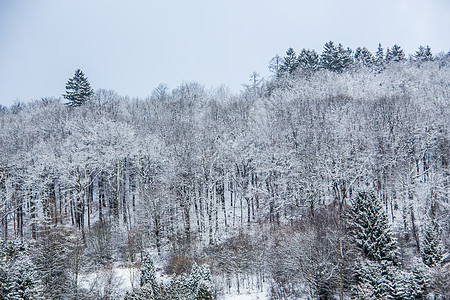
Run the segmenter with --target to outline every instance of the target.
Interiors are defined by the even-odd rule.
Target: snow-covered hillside
[[[351,61],[340,67],[324,66],[324,56],[317,56],[318,67],[298,63],[277,70],[273,78],[263,81],[255,80],[237,96],[225,89],[207,90],[199,83],[186,83],[172,90],[161,86],[147,99],[129,99],[109,90],[98,90],[91,96],[68,106],[57,99],[41,99],[25,105],[21,104],[0,111],[0,299],[10,299],[25,290],[35,299],[119,299],[128,292],[139,300],[139,295],[199,295],[203,292],[221,299],[375,298],[396,296],[401,299],[448,295],[448,262],[444,258],[449,248],[449,165],[450,75],[449,56],[445,54],[429,59],[384,58],[382,65],[361,56],[357,61],[343,48],[330,43],[326,55],[344,52]],[[157,280],[143,279],[142,265],[150,252],[156,268]],[[315,53],[303,51],[302,58],[313,57]]]

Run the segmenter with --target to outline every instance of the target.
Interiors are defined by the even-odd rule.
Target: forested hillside
[[[365,48],[351,50],[331,42],[326,44],[322,53],[303,49],[298,53],[290,48],[284,57],[274,57],[269,66],[274,76],[262,81],[255,72],[241,93],[233,94],[225,86],[208,91],[199,83],[186,83],[173,89],[160,84],[147,99],[132,99],[120,96],[112,90],[97,90],[71,102],[69,93],[62,98],[42,99],[0,110],[0,299],[122,299],[126,291],[114,279],[114,268],[128,268],[132,281],[127,299],[165,298],[147,279],[138,284],[140,268],[147,252],[164,267],[158,273],[192,273],[181,278],[205,277],[215,298],[225,294],[264,290],[274,299],[359,299],[448,297],[450,233],[449,205],[450,161],[449,134],[450,108],[450,62],[448,54],[432,55],[430,49],[423,47],[408,60],[398,45],[373,55]],[[203,299],[198,291],[194,299]]]

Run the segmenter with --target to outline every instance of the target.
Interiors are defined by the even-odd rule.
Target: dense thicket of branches
[[[129,99],[109,90],[99,90],[84,105],[69,108],[57,99],[44,99],[27,104],[19,104],[0,112],[0,231],[2,240],[23,239],[34,249],[33,262],[43,275],[41,285],[50,284],[44,274],[50,269],[58,270],[60,277],[60,298],[81,297],[85,291],[79,285],[79,275],[115,261],[121,261],[130,266],[139,261],[144,249],[153,248],[160,253],[207,260],[211,266],[217,292],[247,287],[262,288],[265,282],[270,284],[273,297],[296,297],[303,292],[324,299],[333,295],[350,296],[352,281],[352,260],[365,259],[348,237],[348,206],[356,191],[369,190],[381,201],[393,234],[398,240],[400,268],[421,264],[420,255],[427,223],[431,220],[440,231],[442,250],[449,247],[449,172],[450,68],[448,54],[434,59],[416,59],[385,62],[382,68],[355,63],[337,72],[312,65],[305,72],[285,67],[288,72],[263,83],[256,80],[239,95],[234,95],[224,88],[208,91],[196,83],[187,83],[171,90],[161,84],[148,99]],[[320,58],[314,51],[302,52],[303,65]],[[331,54],[334,48],[344,52],[347,65],[349,50],[329,43],[328,48]],[[446,291],[431,279],[431,291],[438,294]],[[359,49],[360,62],[367,62],[365,50]],[[449,276],[435,266],[434,276]]]

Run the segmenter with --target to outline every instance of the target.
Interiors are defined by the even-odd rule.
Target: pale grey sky
[[[94,89],[102,88],[114,90],[122,95],[145,97],[160,83],[165,83],[172,89],[184,82],[197,81],[208,89],[223,84],[238,92],[254,70],[267,78],[269,74],[267,67],[271,58],[277,54],[282,55],[289,46],[297,51],[303,48],[315,49],[320,53],[325,42],[332,40],[354,49],[359,46],[365,46],[374,52],[380,41],[385,49],[397,43],[408,53],[414,53],[420,45],[430,45],[434,53],[450,50],[450,0],[381,0],[375,1],[353,0],[312,0],[308,1],[292,0],[120,0],[0,0],[0,105],[12,105],[16,99],[24,101],[46,97],[60,97],[64,90],[67,79],[73,76],[75,69],[82,68]]]

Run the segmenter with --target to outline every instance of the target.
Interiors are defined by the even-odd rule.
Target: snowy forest
[[[284,56],[275,56],[268,66],[273,75],[263,80],[255,71],[240,93],[233,93],[225,85],[207,90],[201,83],[187,82],[172,89],[161,83],[146,99],[124,97],[113,91],[91,87],[86,74],[79,70],[67,81],[65,94],[58,98],[45,98],[0,108],[0,299],[238,299],[242,295],[263,299],[449,299],[450,259],[449,170],[450,52],[435,54],[426,46],[407,56],[398,44],[372,53],[365,47],[352,50],[334,42],[327,42],[322,51],[288,49]]]

